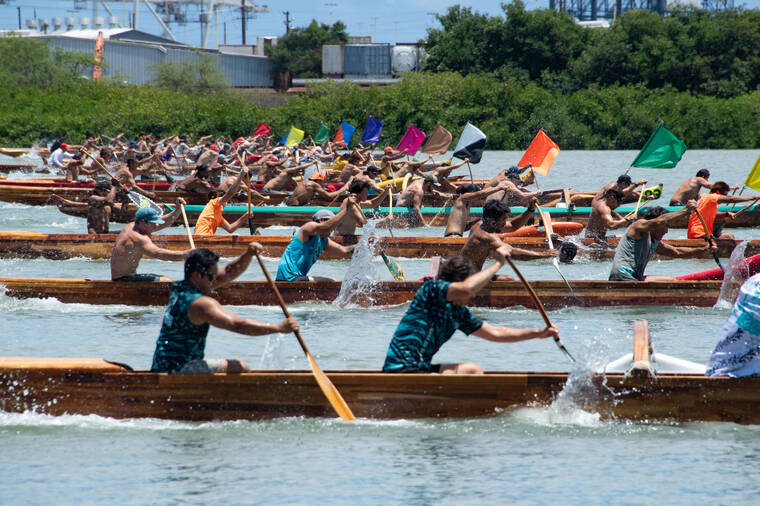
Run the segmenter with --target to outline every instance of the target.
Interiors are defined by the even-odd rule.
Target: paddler
[[[324,250],[348,256],[353,253],[355,245],[343,246],[330,239],[330,235],[346,216],[348,205],[336,214],[326,209],[319,210],[312,217],[312,221],[302,226],[293,237],[283,253],[279,263],[276,279],[278,281],[336,281],[335,279],[325,277],[309,276],[308,272],[321,255]],[[353,195],[345,199],[355,201]]]
[[[559,338],[559,330],[553,326],[531,329],[521,329],[491,325],[473,316],[465,306],[496,274],[506,261],[506,257],[510,255],[511,247],[502,244],[494,253],[496,262],[479,272],[468,259],[459,255],[446,260],[439,270],[438,279],[426,281],[418,291],[397,328],[390,343],[383,368],[383,372],[400,373],[483,374],[482,368],[473,363],[432,364],[433,357],[445,342],[449,340],[456,330],[494,342],[514,342],[538,338]]]
[[[706,169],[700,169],[694,177],[690,177],[679,186],[671,198],[669,205],[672,206],[681,206],[689,200],[696,200],[699,196],[700,188],[706,188],[712,191],[713,184],[709,182],[710,172]]]
[[[711,193],[700,196],[696,209],[701,215],[704,220],[708,230],[706,232],[696,212],[689,216],[687,238],[704,238],[708,234],[718,238],[733,239],[733,234],[721,233],[720,229],[723,226],[716,226],[716,217],[722,225],[723,220],[733,220],[735,213],[727,212],[718,212],[718,205],[722,204],[748,202],[760,198],[760,194],[749,196],[728,195],[730,188],[728,184],[722,181],[718,181],[712,185]]]
[[[234,183],[227,189],[223,196],[210,199],[197,219],[194,231],[194,235],[207,236],[214,236],[219,225],[229,233],[235,232],[239,227],[243,226],[251,215],[248,210],[232,223],[227,222],[222,213],[224,208],[238,192],[241,180],[248,173],[248,169],[243,169],[237,176]]]
[[[293,178],[305,169],[313,164],[318,163],[315,161],[310,161],[310,162],[292,167],[288,168],[280,168],[276,176],[267,181],[261,193],[282,192],[298,184]]]
[[[334,231],[334,235],[349,236],[354,238],[357,227],[361,227],[368,221],[361,210],[365,208],[375,208],[387,201],[389,189],[386,187],[382,192],[368,200],[368,193],[370,188],[370,184],[363,180],[354,180],[350,185],[348,190],[349,194],[353,199],[346,198],[341,204],[341,210],[345,209],[346,213],[344,218]]]
[[[109,226],[117,188],[109,182],[101,181],[96,184],[94,188],[93,193],[88,199],[87,204],[87,226],[89,234],[105,234],[109,233]]]
[[[601,200],[609,189],[614,189],[618,191],[622,194],[623,198],[620,202],[629,201],[635,201],[639,195],[635,190],[638,186],[646,185],[648,181],[643,179],[638,181],[634,184],[630,176],[625,173],[617,178],[617,180],[609,183],[602,187],[595,195],[594,200]]]
[[[480,270],[488,257],[504,244],[496,234],[514,231],[525,225],[532,215],[536,208],[537,200],[533,197],[524,213],[508,220],[510,210],[503,202],[496,200],[488,200],[483,207],[482,221],[476,222],[471,228],[467,239],[461,251],[460,255],[470,260],[476,270]],[[535,251],[511,247],[511,257],[523,260],[554,257],[558,253],[554,250]],[[513,280],[512,276],[496,275],[493,280]]]
[[[382,181],[394,178],[393,160],[400,159],[408,153],[407,149],[400,151],[396,151],[390,146],[386,146],[383,151],[383,154],[380,160],[380,170],[381,168],[380,177]]]
[[[425,194],[433,194],[440,197],[446,197],[435,190],[434,185],[438,183],[436,178],[432,176],[425,176],[424,178],[416,180],[408,186],[399,196],[397,200],[396,206],[403,207],[407,207],[407,211],[396,214],[403,222],[402,226],[412,228],[426,225],[421,210],[421,206],[423,198]]]
[[[189,197],[196,196],[204,201],[208,201],[210,194],[214,191],[215,187],[209,182],[209,176],[210,174],[206,165],[198,165],[193,173],[177,184],[176,189],[180,191],[188,193]]]
[[[604,192],[604,198],[600,199],[594,198],[592,201],[592,207],[586,227],[585,237],[594,239],[595,243],[605,246],[607,246],[607,233],[608,229],[617,229],[625,226],[632,221],[622,217],[614,210],[619,207],[623,199],[623,194],[618,190],[614,188],[610,188]]]
[[[696,201],[690,200],[682,210],[668,213],[661,205],[646,210],[643,218],[637,220],[629,226],[617,245],[609,277],[609,281],[671,281],[673,277],[663,276],[644,276],[645,270],[649,261],[657,250],[672,257],[677,258],[687,257],[710,248],[715,249],[715,245],[704,244],[698,247],[676,247],[660,241],[669,230],[669,222],[684,216],[691,212],[696,206]]]
[[[286,333],[299,330],[299,323],[292,317],[275,324],[241,317],[224,309],[218,301],[211,296],[214,290],[235,279],[246,270],[254,254],[264,252],[260,243],[252,242],[244,253],[223,268],[218,266],[219,256],[205,248],[193,250],[186,259],[184,269],[185,275],[184,280],[173,283],[168,304],[157,341],[151,368],[152,372],[188,374],[219,373],[237,373],[249,371],[245,362],[234,359],[205,359],[204,354],[208,329],[212,326],[245,335],[257,336],[278,333]]]
[[[335,200],[341,195],[345,193],[347,185],[351,184],[352,180],[350,178],[348,183],[337,190],[333,192],[329,192],[323,188],[322,184],[314,180],[301,181],[296,184],[292,194],[285,199],[285,204],[291,206],[301,206],[309,204],[310,201],[316,197],[318,197],[325,201],[330,202]],[[314,177],[318,177],[315,173]]]
[[[482,204],[482,200],[493,193],[506,189],[506,182],[503,182],[498,185],[493,187],[483,189],[481,186],[473,184],[467,184],[457,187],[455,193],[449,197],[453,202],[449,215],[446,230],[445,228],[444,237],[462,237],[470,220],[470,209],[473,204]]]
[[[135,213],[135,221],[126,225],[122,230],[116,240],[111,257],[111,280],[116,281],[139,281],[143,282],[164,281],[172,281],[169,278],[155,274],[137,274],[137,269],[143,254],[160,260],[177,261],[186,258],[192,249],[177,251],[161,248],[155,245],[150,237],[152,233],[169,226],[181,215],[180,207],[185,204],[184,199],[178,198],[175,202],[175,209],[162,220],[156,210],[150,207],[142,207]]]
[[[760,313],[758,309],[760,305],[760,274],[755,274],[744,282],[740,288],[738,297],[728,318],[720,332],[718,342],[713,351],[707,366],[706,376],[718,376],[743,377],[760,375]]]

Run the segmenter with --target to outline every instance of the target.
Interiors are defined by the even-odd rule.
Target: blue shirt
[[[383,369],[384,372],[399,372],[405,370],[417,370],[423,372],[431,372],[431,359],[444,343],[449,340],[457,329],[468,335],[476,331],[482,326],[483,322],[472,315],[466,307],[457,305],[445,300],[450,283],[438,280],[431,280],[424,283],[417,292],[409,308],[399,324],[390,343]]]
[[[313,265],[320,256],[329,239],[328,237],[312,236],[307,242],[302,242],[298,237],[298,232],[292,238],[288,246],[284,252],[279,263],[276,278],[277,281],[291,281],[300,276],[306,276]]]
[[[208,323],[196,325],[191,322],[188,315],[188,311],[192,303],[204,295],[193,286],[182,281],[173,282],[168,306],[165,312],[160,332],[157,341],[151,368],[151,372],[176,372],[186,363],[192,360],[203,359],[207,334],[210,327]]]

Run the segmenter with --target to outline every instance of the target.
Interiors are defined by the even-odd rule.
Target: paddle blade
[[[339,416],[344,420],[351,421],[356,419],[350,408],[334,385],[318,366],[311,354],[308,351],[306,354],[313,372],[315,379],[326,397]]]
[[[386,255],[384,251],[381,251],[380,253],[387,267],[394,278],[396,280],[402,281],[405,280],[405,274],[403,270],[399,264],[392,260]]]

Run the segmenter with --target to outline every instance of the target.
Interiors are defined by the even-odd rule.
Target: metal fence
[[[199,57],[196,50],[165,46],[154,44],[144,44],[106,39],[104,55],[104,76],[109,77],[117,76],[132,84],[149,84],[154,76],[153,66],[165,62],[172,62],[197,61]],[[224,54],[213,51],[202,51],[213,57],[217,67],[224,75],[228,84],[234,87],[272,87],[272,64],[268,57]],[[44,36],[39,38],[45,40],[52,47],[56,47],[68,52],[82,52],[90,54],[94,52],[94,40],[57,36]],[[89,77],[89,68],[86,73]]]

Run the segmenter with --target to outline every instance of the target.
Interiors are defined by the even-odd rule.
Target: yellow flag
[[[760,191],[760,156],[759,156],[753,166],[745,181],[744,185],[757,191]]]
[[[298,145],[302,141],[304,137],[305,131],[292,127],[289,132],[285,145],[286,147],[290,147]]]

